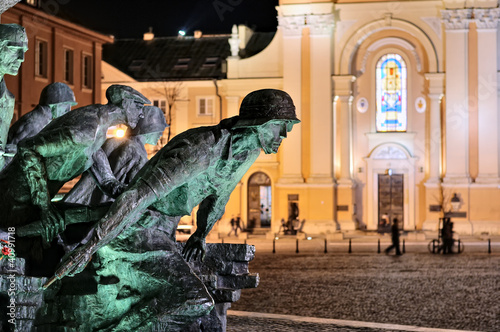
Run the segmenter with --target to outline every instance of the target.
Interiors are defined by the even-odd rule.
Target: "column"
[[[293,16],[278,16],[279,25],[278,28],[282,31],[283,37],[283,89],[292,97],[296,110],[296,114],[299,119],[301,118],[301,63],[302,59],[301,55],[302,49],[301,45],[302,37],[302,30],[305,24],[305,15],[295,15]],[[278,182],[281,183],[303,183],[302,168],[302,124],[297,124],[284,140],[280,149],[282,156],[282,175]]]
[[[428,83],[428,96],[430,100],[429,111],[429,141],[428,150],[429,148],[428,179],[424,184],[425,188],[425,220],[422,227],[425,230],[437,231],[438,227],[439,219],[442,215],[442,211],[436,211],[433,207],[442,205],[441,196],[442,196],[441,189],[442,163],[441,159],[442,153],[441,110],[441,101],[444,93],[445,73],[426,73],[425,77]]]
[[[340,147],[340,153],[335,156],[340,158],[340,162],[335,161],[335,165],[341,169],[335,169],[335,173],[339,178],[337,179],[336,202],[336,219],[342,231],[356,229],[355,214],[355,183],[352,177],[352,133],[353,129],[352,112],[352,103],[353,99],[352,92],[352,84],[355,80],[355,76],[348,75],[344,76],[334,76],[333,79],[335,102],[336,120],[335,118],[336,134],[335,140],[338,141],[337,147]]]
[[[446,174],[443,181],[450,184],[466,184],[470,183],[469,169],[469,157],[468,144],[469,126],[468,103],[468,27],[472,9],[449,9],[441,11],[445,28],[446,42],[446,155]]]
[[[444,85],[445,73],[426,73],[425,77],[428,82],[428,96],[430,100],[430,105],[429,109],[430,115],[430,125],[429,129],[430,133],[429,141],[429,176],[425,184],[440,184],[441,172],[441,147],[442,143],[441,136],[441,101],[444,91]]]
[[[475,183],[499,183],[498,170],[499,165],[498,160],[498,104],[496,87],[497,83],[497,28],[500,11],[500,8],[491,8],[487,9],[473,9],[477,30],[478,89],[478,174]]]
[[[311,126],[310,130],[311,136],[310,151],[311,155],[310,162],[310,174],[306,181],[309,183],[333,183],[333,170],[332,109],[332,93],[331,72],[332,52],[331,41],[334,22],[333,14],[324,14],[320,15],[307,15],[307,24],[310,29],[310,88]]]
[[[352,97],[352,84],[356,78],[350,75],[343,76],[333,76],[334,92],[336,100],[336,104],[335,106],[338,113],[337,122],[337,135],[336,139],[340,142],[340,163],[335,163],[341,167],[335,171],[336,173],[341,175],[340,176],[336,183],[347,185],[353,185],[351,172],[352,164],[352,153],[351,149],[352,141]],[[340,103],[340,107],[337,106],[336,106]]]

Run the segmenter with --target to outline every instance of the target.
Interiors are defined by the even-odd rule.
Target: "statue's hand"
[[[116,199],[116,198],[124,192],[127,187],[127,185],[119,181],[107,181],[107,182],[103,184],[103,189],[104,187],[107,192],[106,194],[111,197]]]
[[[204,238],[199,236],[195,233],[194,233],[187,241],[182,253],[184,258],[188,261],[189,261],[192,257],[194,261],[199,255],[202,261],[203,261],[205,257],[206,249],[205,240]]]
[[[48,207],[42,208],[41,217],[41,221],[43,227],[40,234],[45,245],[48,245],[52,240],[55,237],[60,233],[64,231],[65,227],[65,223],[64,219],[56,208],[55,208],[49,203]]]
[[[55,281],[63,278],[67,276],[71,277],[83,271],[87,265],[90,261],[92,256],[92,250],[86,245],[77,248],[72,252],[64,257],[60,266],[55,273],[55,275],[44,284],[43,287],[45,289],[51,285]]]

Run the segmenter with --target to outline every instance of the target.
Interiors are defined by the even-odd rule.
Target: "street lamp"
[[[453,212],[458,212],[460,208],[461,203],[460,199],[457,195],[457,193],[454,193],[452,198],[451,201],[451,207]]]

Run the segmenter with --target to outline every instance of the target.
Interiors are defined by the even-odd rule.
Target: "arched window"
[[[405,132],[407,129],[407,72],[406,65],[402,57],[397,54],[386,54],[377,62],[376,71],[376,103],[377,107],[376,118],[376,128],[377,132]]]

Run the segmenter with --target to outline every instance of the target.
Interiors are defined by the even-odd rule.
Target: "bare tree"
[[[163,110],[167,124],[168,125],[166,139],[165,135],[161,137],[159,144],[159,149],[165,145],[170,141],[171,135],[172,115],[175,110],[174,108],[177,101],[180,100],[180,96],[182,88],[182,82],[169,82],[163,81],[161,87],[153,90],[166,99],[167,109]]]

